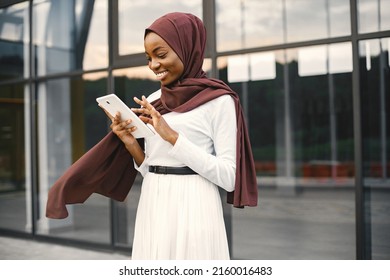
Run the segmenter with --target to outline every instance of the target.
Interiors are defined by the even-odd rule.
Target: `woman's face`
[[[163,85],[168,85],[178,80],[182,75],[184,70],[184,66],[181,60],[173,50],[160,36],[153,32],[149,32],[146,36],[144,42],[145,52],[148,63],[149,68],[155,73],[157,78],[161,83]]]

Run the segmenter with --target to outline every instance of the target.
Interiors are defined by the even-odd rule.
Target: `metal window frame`
[[[364,232],[365,218],[363,182],[362,167],[362,137],[361,114],[360,85],[359,78],[360,74],[359,63],[359,52],[358,29],[358,9],[356,0],[350,0],[351,33],[351,34],[353,65],[352,80],[353,116],[354,138],[354,153],[355,175],[355,216],[356,238],[356,259],[363,259],[367,258],[365,250],[365,234]]]

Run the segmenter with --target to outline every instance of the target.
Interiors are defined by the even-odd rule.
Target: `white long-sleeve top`
[[[145,177],[150,165],[154,165],[178,167],[187,166],[205,178],[229,192],[234,190],[235,181],[236,159],[236,140],[237,134],[236,113],[233,99],[228,95],[223,95],[204,104],[190,111],[183,113],[172,112],[162,115],[171,128],[178,132],[179,136],[174,146],[161,138],[157,133],[153,136],[145,139],[145,159],[139,167],[134,163],[136,169]],[[148,97],[149,102],[159,98],[161,94],[160,89]]]

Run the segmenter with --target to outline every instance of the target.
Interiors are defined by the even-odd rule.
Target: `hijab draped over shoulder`
[[[192,14],[182,13],[175,13],[167,14],[158,19],[149,27],[145,30],[145,37],[149,32],[153,32],[160,36],[175,52],[181,60],[184,66],[184,71],[180,79],[172,84],[161,86],[161,98],[151,104],[162,114],[173,111],[181,113],[189,111],[211,100],[223,95],[228,94],[233,98],[235,105],[237,119],[236,176],[234,192],[228,193],[228,202],[234,205],[235,207],[256,206],[258,197],[256,175],[251,147],[248,133],[238,95],[228,86],[220,80],[208,78],[202,68],[206,41],[206,30],[201,20]]]

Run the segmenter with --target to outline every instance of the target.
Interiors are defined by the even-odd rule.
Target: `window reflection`
[[[201,18],[202,18],[202,0],[173,1],[165,0],[155,1],[135,0],[131,1],[123,0],[118,0],[119,22],[119,54],[124,55],[138,53],[144,53],[143,41],[144,31],[151,23],[159,17],[167,13],[176,11],[179,12],[189,12]]]
[[[287,42],[291,42],[341,36],[350,34],[350,25],[349,0],[323,0],[319,1],[303,0],[286,0],[286,26]]]
[[[326,46],[317,46],[313,47],[302,48],[298,50],[298,72],[300,77],[307,76],[322,75],[326,74],[328,70],[327,67],[327,53]]]
[[[249,55],[233,56],[219,59],[220,74],[222,78],[227,80],[234,89],[239,92],[242,103],[247,112],[249,127],[258,174],[268,176],[300,178],[328,178],[330,184],[338,184],[340,178],[349,179],[343,183],[353,184],[349,178],[354,177],[353,155],[352,104],[351,69],[352,71],[351,43],[341,43],[296,49],[285,52],[261,53]],[[256,61],[267,58],[270,66],[261,79],[255,79],[253,66]],[[226,61],[227,65],[221,62]]]
[[[276,60],[274,52],[266,52],[268,53],[264,53],[252,54],[250,56],[250,74],[251,80],[262,80],[275,79],[276,77]]]
[[[274,52],[265,52],[261,53],[257,53],[240,55],[230,56],[227,59],[227,66],[228,78],[227,78],[230,83],[242,82],[260,80],[274,79],[276,76],[276,67],[275,56]]]
[[[96,0],[56,1],[52,0],[48,1],[33,1],[33,15],[35,20],[33,22],[33,42],[36,47],[36,54],[37,59],[36,74],[41,76],[52,73],[70,71],[77,69],[90,69],[108,66],[107,28],[107,1],[103,0]]]
[[[327,27],[328,25],[327,37],[347,36],[351,34],[350,27],[350,0],[326,0],[325,4],[325,8],[327,11]]]
[[[237,56],[232,56],[228,57],[228,76],[227,78],[230,83],[240,82],[244,82],[249,81],[249,59],[248,55],[235,55]]]
[[[90,1],[84,0],[83,11],[85,13],[84,17],[80,16],[76,16],[81,20],[84,20],[84,24],[81,23],[77,25],[80,30],[79,33],[84,40],[87,34],[84,56],[77,58],[82,60],[84,70],[96,69],[106,67],[108,66],[108,19],[107,15],[108,7],[108,1],[104,0],[94,0],[93,11],[91,9],[92,2]],[[90,20],[89,29],[88,31],[84,29],[87,25],[88,19]],[[91,13],[88,16],[87,13]],[[77,1],[79,4],[80,0]]]
[[[28,29],[29,31],[28,3],[24,2],[16,5],[11,6],[8,8],[0,9],[0,80],[3,80],[17,78],[22,78],[28,75]]]
[[[216,17],[217,25],[217,51],[225,51],[292,42],[318,39],[341,36],[345,36],[350,34],[350,17],[349,0],[322,0],[318,1],[302,0],[284,0],[272,1],[238,0],[228,1],[217,0],[217,13]]]
[[[260,208],[246,209],[242,211],[232,211],[232,250],[234,259],[353,259],[355,255],[355,206],[353,182],[354,172],[352,94],[351,75],[351,61],[347,59],[338,61],[337,51],[345,51],[351,48],[350,43],[325,45],[310,49],[305,48],[282,50],[263,54],[273,59],[275,77],[271,79],[251,80],[250,75],[244,80],[228,81],[230,66],[228,57],[218,58],[219,74],[240,96],[240,100],[245,108],[258,179]],[[253,56],[247,55],[248,63],[239,60],[239,56],[232,57],[247,67],[262,53]],[[301,64],[310,63],[308,66],[303,65],[306,73],[300,73]],[[329,247],[329,237],[335,246]],[[250,226],[251,231],[241,230]],[[316,56],[322,56],[317,60],[311,60]]]
[[[348,43],[344,43],[300,48],[298,51],[298,63],[299,75],[303,77],[304,76],[323,75],[329,73],[335,73],[352,72],[352,52],[351,45],[348,41]]]
[[[275,44],[279,44],[283,42],[283,11],[282,0],[274,1],[240,0],[225,1],[217,0],[216,3],[217,7],[216,12],[217,34],[217,51],[226,51],[235,49],[246,48]]]
[[[352,55],[352,48],[351,43],[347,43],[333,44],[328,46],[329,64],[329,73],[339,73],[352,72],[353,68]]]
[[[390,27],[390,0],[358,0],[358,14],[359,32],[363,33],[388,30]]]
[[[326,8],[326,1],[324,0],[317,1],[305,0],[300,0],[296,1],[290,0],[286,0],[286,26],[287,42],[302,41],[311,39],[315,39],[328,37],[327,30],[327,17],[329,13]]]

